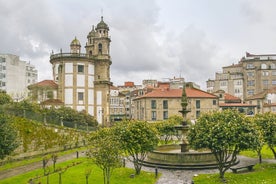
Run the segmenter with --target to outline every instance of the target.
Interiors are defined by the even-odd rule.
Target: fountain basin
[[[150,167],[155,167],[167,169],[191,170],[192,169],[217,169],[218,166],[215,158],[214,154],[208,151],[204,151],[200,152],[199,151],[189,150],[189,152],[181,152],[181,148],[180,145],[176,144],[172,144],[170,145],[163,145],[158,147],[153,151],[148,153],[147,159],[144,160],[146,161],[141,162],[142,165]]]
[[[155,150],[154,151],[149,153],[147,158],[150,160],[161,162],[176,164],[192,164],[201,163],[199,164],[205,163],[209,163],[211,162],[216,163],[215,156],[210,152],[206,151],[198,152],[193,150],[189,150],[189,152],[181,152],[180,145],[176,145],[172,144],[174,145],[164,145],[159,147]]]

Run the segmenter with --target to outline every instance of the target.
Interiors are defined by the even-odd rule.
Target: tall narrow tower
[[[50,57],[50,62],[53,68],[53,76],[54,80],[58,85],[58,98],[67,106],[79,111],[84,111],[95,117],[101,126],[108,126],[109,118],[109,94],[111,82],[110,81],[110,71],[111,59],[109,51],[111,41],[108,35],[109,28],[107,24],[103,21],[103,17],[101,17],[101,21],[97,24],[96,28],[93,27],[87,36],[87,42],[85,47],[86,53],[81,53],[81,45],[78,39],[75,37],[70,45],[70,53],[63,53],[62,50],[56,54],[52,53]]]
[[[95,95],[95,114],[97,114],[97,118],[98,122],[107,127],[107,123],[109,120],[109,98],[110,98],[109,94],[111,82],[110,81],[110,67],[111,63],[110,50],[110,43],[111,41],[108,34],[109,28],[107,24],[103,21],[103,17],[101,17],[101,21],[97,24],[96,29],[94,29],[94,25],[87,37],[88,40],[86,44],[86,54],[94,61],[95,71],[94,79]]]

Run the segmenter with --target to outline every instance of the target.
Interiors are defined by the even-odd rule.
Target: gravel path
[[[174,170],[158,169],[158,173],[162,173],[162,175],[159,179],[156,184],[191,184],[192,182],[193,177],[200,174],[207,174],[218,173],[217,169],[195,170]],[[42,162],[37,162],[31,164],[11,169],[3,171],[0,171],[0,180],[31,171],[42,167]],[[242,156],[238,157],[240,161],[239,165],[254,164],[258,163],[258,159],[254,158],[250,158]],[[76,153],[73,153],[60,157],[57,162],[63,162],[71,159],[76,158]],[[143,166],[142,169],[146,171],[155,172],[155,168],[152,168]],[[263,162],[265,162],[276,163],[276,160],[270,159],[264,159]],[[133,167],[133,163],[129,162],[126,162],[126,167],[134,168]],[[81,157],[85,156],[85,154],[80,152],[79,155]]]

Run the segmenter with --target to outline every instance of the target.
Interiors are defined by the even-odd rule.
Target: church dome
[[[73,39],[70,45],[71,46],[80,46],[81,45],[79,40],[75,37],[74,40]]]
[[[105,29],[109,30],[109,28],[107,24],[103,21],[103,17],[102,15],[101,20],[97,25],[96,30],[101,29]]]

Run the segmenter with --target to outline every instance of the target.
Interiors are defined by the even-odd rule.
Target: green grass
[[[263,159],[274,159],[274,156],[270,148],[266,145],[264,146],[263,147],[261,153]],[[258,155],[256,151],[244,151],[240,152],[240,154],[241,155],[253,158],[258,158]],[[276,147],[275,148],[276,150]]]
[[[5,164],[1,166],[0,167],[0,171],[6,170],[21,166],[30,164],[35,162],[39,162],[43,160],[42,159],[43,156],[35,156],[37,157],[33,157],[29,159],[24,159],[19,161],[11,162]],[[73,153],[77,151],[83,150],[87,149],[84,147],[83,148],[73,149],[68,150],[56,153],[60,156]]]
[[[85,172],[87,169],[91,169],[91,173],[89,177],[88,184],[98,184],[103,183],[103,177],[102,170],[96,166],[92,164],[85,158],[81,158],[75,159],[57,165],[57,168],[64,168],[69,165],[72,165],[72,162],[81,162],[83,163],[68,168],[62,175],[62,183],[71,184],[79,184],[86,182],[85,177]],[[155,177],[155,173],[151,173],[142,171],[140,175],[130,179],[130,175],[135,173],[134,169],[126,168],[119,168],[114,170],[111,177],[111,184],[120,184],[124,183],[129,184],[154,184],[157,180]],[[23,184],[27,183],[30,178],[34,178],[37,176],[43,176],[43,169],[38,169],[21,175],[16,176],[0,181],[0,184],[22,183]],[[59,183],[59,173],[54,173],[49,176],[49,183]],[[36,182],[46,183],[47,178],[44,176],[36,180]],[[49,169],[52,169],[51,165]]]
[[[225,177],[227,181],[228,184],[276,184],[276,164],[259,164],[254,167],[254,168],[253,172],[243,172],[241,171],[236,174],[228,172],[229,173],[225,173]],[[219,174],[202,174],[198,176],[193,178],[195,184],[220,184],[222,183],[219,178]]]

